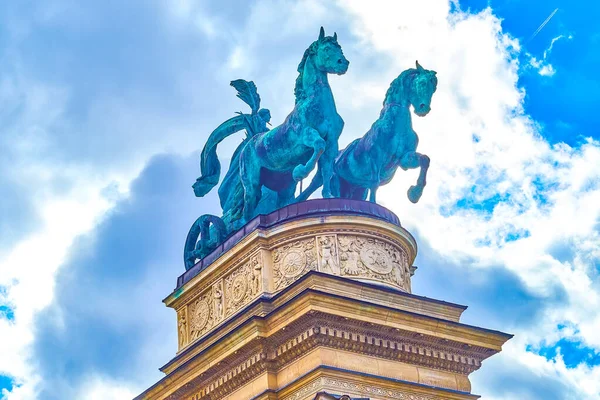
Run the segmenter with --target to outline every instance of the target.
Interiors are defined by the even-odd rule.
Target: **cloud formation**
[[[594,398],[600,393],[600,369],[593,360],[600,347],[597,331],[600,327],[598,270],[599,263],[600,145],[593,137],[571,146],[549,141],[543,122],[532,119],[524,106],[526,89],[520,85],[524,48],[505,31],[491,8],[475,13],[461,11],[460,5],[441,0],[424,2],[286,1],[231,2],[228,7],[217,1],[144,2],[77,4],[63,0],[51,0],[39,5],[8,4],[0,25],[9,44],[0,51],[4,61],[0,69],[1,129],[0,181],[3,199],[0,209],[0,307],[0,382],[5,399],[130,398],[160,378],[157,368],[175,354],[174,314],[159,302],[170,292],[183,269],[181,250],[188,227],[200,213],[218,213],[216,196],[195,200],[190,187],[197,175],[197,153],[209,132],[243,106],[228,86],[231,78],[253,79],[276,124],[293,107],[293,84],[301,54],[324,24],[328,33],[335,31],[351,65],[347,75],[330,79],[339,111],[347,123],[340,145],[364,134],[378,115],[388,83],[417,59],[426,68],[438,71],[439,84],[429,116],[413,120],[420,138],[419,150],[433,159],[427,186],[419,205],[409,204],[405,194],[418,172],[399,172],[393,182],[379,191],[379,201],[399,215],[404,225],[417,236],[420,248],[414,293],[470,305],[464,321],[516,334],[501,354],[491,358],[473,377],[473,390],[488,399]],[[229,154],[242,138],[233,138],[222,145],[221,154]]]

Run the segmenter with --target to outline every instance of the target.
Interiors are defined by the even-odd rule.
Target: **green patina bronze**
[[[406,170],[420,167],[420,173],[416,185],[411,186],[408,191],[408,199],[414,203],[419,201],[426,183],[426,176],[430,161],[429,157],[416,151],[418,143],[418,137],[412,127],[410,108],[411,104],[416,115],[424,116],[429,113],[431,100],[437,86],[436,72],[424,69],[417,61],[416,68],[404,71],[391,84],[387,92],[379,118],[364,136],[351,142],[337,157],[334,168],[335,172],[331,182],[335,197],[366,200],[368,194],[370,201],[375,202],[377,189],[391,181],[398,167]],[[305,201],[322,183],[322,177],[317,175],[306,189],[296,200]]]
[[[212,132],[202,152],[200,165],[201,175],[193,185],[194,192],[197,197],[202,197],[212,190],[217,184],[219,180],[221,171],[221,166],[216,152],[218,144],[227,137],[241,130],[245,130],[248,139],[259,133],[268,131],[267,125],[270,121],[271,117],[269,109],[260,109],[260,98],[255,83],[239,79],[230,83],[238,92],[237,96],[251,107],[251,114],[245,114],[239,111],[237,116],[231,118],[223,123]],[[232,161],[231,165],[236,167],[238,163]],[[240,146],[241,148],[247,143],[244,141]]]
[[[255,135],[241,150],[239,161],[240,179],[243,186],[243,214],[242,219],[245,223],[254,217],[262,194],[262,188],[266,187],[277,193],[277,207],[282,207],[293,201],[297,183],[306,177],[318,165],[317,174],[323,177],[323,182],[329,182],[333,174],[333,164],[338,152],[338,140],[344,124],[336,109],[332,92],[328,82],[328,74],[342,75],[347,71],[349,63],[344,56],[341,48],[337,41],[337,35],[326,37],[322,27],[319,38],[306,50],[298,68],[299,75],[296,81],[295,92],[296,99],[294,108],[282,124],[269,131]],[[323,184],[323,197],[331,197],[330,184]]]
[[[192,225],[185,244],[184,257],[186,270],[215,249],[232,233],[260,214],[267,214],[289,204],[305,200],[322,185],[322,196],[376,201],[376,192],[379,187],[390,182],[399,166],[403,170],[421,168],[417,183],[408,189],[408,198],[415,204],[422,195],[430,158],[417,152],[418,138],[412,127],[410,107],[420,117],[430,112],[430,104],[437,85],[436,73],[421,67],[417,61],[416,68],[405,70],[391,84],[384,101],[380,117],[363,137],[355,140],[343,151],[338,151],[338,141],[345,123],[337,112],[332,92],[328,82],[328,74],[346,74],[349,63],[344,56],[336,35],[326,37],[322,27],[319,38],[308,47],[299,65],[295,89],[295,107],[281,125],[267,129],[271,116],[269,110],[260,108],[260,98],[255,83],[239,79],[231,82],[239,98],[251,107],[251,114],[241,113],[223,123],[211,133],[202,151],[200,165],[201,175],[192,186],[197,197],[203,197],[218,184],[221,172],[221,165],[217,155],[218,144],[234,133],[245,130],[246,137],[233,154],[229,168],[218,190],[220,202],[223,212],[222,217],[206,214],[199,217]],[[309,186],[296,197],[297,184],[316,168],[316,173]]]
[[[253,82],[238,80],[231,83],[238,91],[238,96],[251,107],[252,114],[240,114],[222,124],[210,135],[201,155],[201,175],[193,186],[196,196],[203,197],[218,183],[221,167],[216,152],[218,144],[227,137],[241,130],[246,130],[247,137],[234,152],[229,169],[218,191],[223,214],[222,218],[205,214],[196,220],[187,237],[184,253],[186,269],[192,267],[196,259],[201,258],[213,250],[224,237],[245,224],[258,214],[271,212],[278,208],[294,202],[297,183],[307,176],[314,168],[324,181],[323,196],[331,197],[330,181],[333,174],[333,164],[338,152],[338,140],[344,124],[336,109],[332,92],[328,82],[328,74],[342,75],[347,71],[349,63],[337,41],[337,34],[326,36],[322,27],[319,36],[306,50],[298,68],[299,75],[295,87],[295,107],[281,125],[268,130],[265,125],[271,119],[268,110],[260,110],[260,98]]]

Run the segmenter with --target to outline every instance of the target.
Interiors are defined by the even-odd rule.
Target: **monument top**
[[[201,175],[193,185],[195,195],[202,198],[219,183],[221,167],[217,152],[218,144],[227,137],[244,129],[247,137],[233,153],[229,168],[218,190],[223,216],[202,215],[195,222],[189,232],[184,251],[185,266],[188,271],[200,260],[212,253],[231,235],[260,215],[269,214],[280,208],[307,200],[318,188],[322,187],[322,197],[376,201],[376,193],[379,186],[389,183],[399,167],[403,169],[421,168],[417,183],[408,189],[408,199],[415,204],[419,200],[426,184],[426,176],[430,161],[428,156],[416,152],[418,138],[411,125],[411,106],[417,116],[424,116],[429,113],[432,96],[437,87],[436,72],[423,68],[417,61],[414,67],[402,72],[391,84],[385,96],[381,113],[368,132],[340,152],[338,141],[344,127],[344,121],[337,111],[328,76],[345,74],[349,66],[335,33],[331,37],[321,28],[317,39],[306,49],[300,62],[294,90],[295,98],[294,108],[281,124],[269,130],[271,115],[269,110],[261,107],[261,100],[255,82],[238,79],[231,82],[238,95],[251,109],[250,115],[242,113],[224,122],[211,133],[202,151],[200,165]],[[309,186],[303,191],[301,183],[316,167],[316,172]]]
[[[345,73],[349,65],[335,35],[326,37],[322,27],[318,38],[306,49],[299,66],[295,89],[295,106],[283,123],[269,130],[270,111],[262,107],[255,83],[239,79],[230,83],[252,111],[229,119],[212,132],[201,154],[201,175],[193,186],[196,196],[203,197],[219,183],[221,168],[216,146],[229,135],[244,129],[247,136],[232,155],[230,166],[218,190],[224,215],[201,215],[187,235],[184,258],[187,271],[178,278],[176,289],[162,301],[177,314],[178,352],[161,370],[167,375],[136,399],[243,399],[272,400],[433,399],[474,400],[468,375],[480,368],[483,360],[498,352],[512,335],[460,323],[461,317],[467,307],[412,294],[411,278],[416,270],[417,243],[392,212],[375,203],[377,187],[389,183],[398,169],[421,168],[416,184],[408,189],[408,199],[416,204],[425,188],[429,157],[416,152],[418,138],[411,125],[412,114],[427,116],[437,84],[436,72],[424,69],[419,63],[401,73],[389,86],[380,116],[365,135],[338,152],[338,139],[345,124],[337,111],[327,75]],[[316,167],[316,173],[305,191],[300,183]],[[323,199],[307,200],[321,185]]]
[[[315,199],[289,205],[269,213],[257,216],[240,229],[233,233],[210,253],[183,274],[178,277],[176,290],[182,286],[241,241],[251,233],[258,229],[268,229],[273,228],[280,224],[294,220],[311,217],[322,217],[338,215],[343,215],[348,217],[363,216],[372,218],[387,222],[401,228],[400,219],[392,212],[386,208],[375,203],[339,198],[330,198],[328,199]],[[416,249],[416,240],[407,232],[413,243]]]

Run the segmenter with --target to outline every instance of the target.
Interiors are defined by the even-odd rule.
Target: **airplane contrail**
[[[556,13],[557,13],[558,9],[557,7],[542,23],[536,30],[533,34],[529,40],[532,40],[546,25],[553,17]]]

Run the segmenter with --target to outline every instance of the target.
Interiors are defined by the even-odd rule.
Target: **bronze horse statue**
[[[417,61],[416,67],[402,72],[391,84],[387,92],[379,118],[362,138],[356,139],[340,152],[335,162],[331,186],[336,197],[364,200],[376,201],[376,192],[379,187],[390,182],[399,166],[404,170],[420,167],[420,173],[416,185],[411,186],[408,191],[408,199],[414,203],[419,201],[426,183],[426,176],[430,161],[429,156],[416,152],[419,137],[412,128],[410,108],[412,104],[415,115],[424,116],[429,113],[432,96],[437,87],[436,72],[424,69]],[[297,201],[306,200],[323,182],[323,177],[317,174],[306,189],[298,196]]]
[[[241,114],[223,123],[210,136],[201,155],[201,175],[192,186],[197,197],[204,197],[219,181],[221,167],[216,152],[218,144],[234,133],[244,128],[248,136],[235,151],[228,171],[218,191],[223,213],[222,218],[208,214],[200,216],[193,224],[187,237],[184,253],[186,269],[192,268],[196,261],[209,253],[232,232],[244,225],[258,214],[271,212],[294,201],[297,182],[302,180],[318,165],[318,172],[327,183],[324,187],[324,196],[331,197],[330,181],[333,174],[333,164],[338,153],[338,140],[345,123],[337,112],[332,92],[328,82],[328,73],[341,75],[347,72],[349,63],[337,41],[337,34],[326,36],[322,27],[319,36],[306,50],[299,65],[295,88],[295,107],[282,124],[269,131],[266,126],[270,119],[270,111],[260,108],[260,97],[253,82],[241,80],[232,81],[231,85],[238,90],[238,96],[252,108],[252,114]]]
[[[331,197],[330,181],[333,174],[333,164],[338,152],[338,140],[344,125],[343,120],[337,112],[331,88],[328,82],[328,73],[341,75],[347,72],[349,63],[337,41],[337,34],[326,37],[322,27],[319,37],[305,52],[298,69],[299,75],[296,82],[295,93],[296,98],[295,107],[282,124],[269,131],[253,136],[240,152],[240,176],[243,187],[243,218],[246,223],[256,215],[256,208],[261,198],[263,185],[279,194],[277,207],[283,206],[294,200],[296,183],[306,177],[318,165],[318,173],[326,183],[323,189],[323,197]]]

